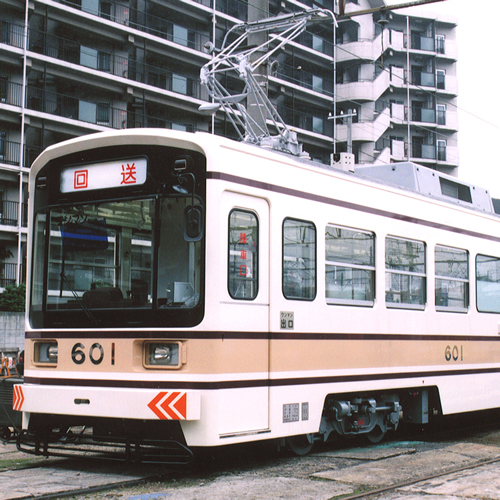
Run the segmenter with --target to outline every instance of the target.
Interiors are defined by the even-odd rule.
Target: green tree
[[[4,291],[0,295],[0,311],[15,312],[25,312],[25,307],[26,285],[23,283],[18,286],[14,285],[10,285],[6,287]]]

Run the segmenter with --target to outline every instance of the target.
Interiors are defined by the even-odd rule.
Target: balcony
[[[115,129],[149,127],[175,128],[176,124],[163,115],[156,104],[155,108],[155,114],[150,115],[112,106],[108,103],[86,101],[73,97],[32,87],[27,87],[27,108],[32,110],[82,122]],[[185,126],[185,130],[194,130],[193,125]],[[169,115],[168,111],[164,114]]]
[[[299,111],[289,107],[282,106],[278,106],[278,112],[285,122],[290,126],[299,128],[313,133],[330,137],[333,137],[333,124],[331,120],[328,120],[328,115],[326,112],[321,116],[311,114]]]
[[[337,63],[340,63],[353,60],[375,61],[381,56],[382,50],[382,46],[386,48],[392,46],[391,38],[392,30],[385,30],[372,39],[359,39],[355,41],[350,41],[346,43],[337,44]]]
[[[152,10],[162,10],[157,4],[150,3],[146,5],[146,9],[135,9],[127,5],[111,0],[57,0],[61,4],[72,7],[88,14],[94,15],[121,25],[130,27],[201,52],[204,50],[204,45],[211,39],[210,35],[192,30],[175,24],[167,20],[169,14],[166,10],[158,15],[152,14]]]
[[[436,111],[432,109],[428,109],[416,107],[412,107],[412,111],[411,115],[412,117],[412,121],[417,122],[432,123],[436,123]],[[440,117],[443,118],[441,114],[440,113]]]
[[[18,265],[14,263],[10,263],[0,262],[0,287],[5,288],[6,286],[15,285],[17,280],[17,273]],[[25,273],[25,266],[21,265],[21,270],[20,281],[21,283],[25,282],[26,278]]]
[[[167,71],[160,67],[150,65],[92,47],[79,44],[67,39],[52,36],[39,32],[30,30],[30,50],[39,54],[45,55],[56,59],[124,78],[199,99],[201,98],[201,88],[198,79],[190,78]]]
[[[381,152],[385,149],[388,149],[393,160],[402,161],[406,159],[407,151],[407,143],[402,140],[395,139],[383,137],[379,139],[375,142],[375,151]]]
[[[0,19],[0,43],[6,44],[13,47],[20,48],[24,48],[24,27],[21,25],[19,25]]]
[[[247,21],[248,9],[248,4],[246,1],[236,0],[193,0],[197,3],[212,9],[215,3],[216,10],[230,16],[235,17],[243,21]],[[316,8],[319,6],[333,11],[334,7],[333,0],[302,0],[301,3],[311,8]],[[270,5],[271,10],[275,10],[277,15],[281,8],[280,1],[276,2],[271,2]]]
[[[458,159],[453,158],[454,155],[449,156],[449,149],[444,141],[438,141],[438,145],[430,145],[415,143],[413,143],[411,149],[413,158],[425,160],[433,160],[441,162],[450,163],[455,163]]]
[[[11,201],[7,201],[3,200],[5,201],[0,201],[0,225],[7,226],[13,226],[17,228],[19,219],[19,202]],[[21,211],[22,211],[21,216],[22,227],[27,227],[27,208],[26,204],[22,204]]]
[[[20,143],[12,142],[2,138],[2,136],[0,133],[0,163],[11,165],[20,166]]]
[[[351,128],[351,137],[354,142],[377,142],[382,134],[390,128],[390,108],[387,106],[383,106],[384,103],[379,102],[378,105],[382,105],[380,110],[373,112],[363,112],[357,115],[353,120]],[[348,139],[349,127],[345,122],[341,124],[337,123],[336,132],[336,142],[347,142]]]
[[[422,144],[417,142],[411,143],[411,159],[419,161],[429,161],[433,163],[440,162],[449,165],[458,166],[458,148],[447,146],[446,141],[438,141],[437,145]],[[408,143],[402,140],[384,137],[375,142],[375,151],[381,152],[385,149],[390,150],[391,158],[397,161],[404,161],[407,157],[407,153]]]
[[[278,69],[276,77],[282,80],[301,87],[320,93],[326,97],[331,99],[333,96],[333,79],[311,73],[303,70],[300,66],[296,67],[285,64],[281,64]]]
[[[2,134],[0,134],[0,162],[7,165],[20,166],[20,143],[6,140],[7,139],[2,138]],[[24,147],[23,167],[29,168],[37,156],[41,153],[43,148],[34,146],[26,145]]]
[[[333,57],[334,47],[332,41],[321,37],[308,31],[304,31],[297,39],[298,43],[306,47],[330,57]]]
[[[442,35],[437,35],[435,39],[433,38],[416,34],[411,34],[411,44],[410,46],[412,50],[417,50],[429,52],[433,52],[440,57],[449,58],[453,60],[457,60],[457,43],[453,40],[447,39]],[[404,38],[404,45],[406,48],[407,42],[407,36],[405,33]]]
[[[375,79],[371,79],[352,81],[349,82],[337,81],[337,94],[338,92],[337,102],[348,101],[376,101],[386,90],[390,88],[391,80],[390,72],[384,71],[375,76]],[[350,96],[347,98],[343,98],[343,96]]]
[[[22,84],[10,82],[7,80],[2,80],[2,83],[0,87],[0,104],[6,104],[18,107],[22,107]]]
[[[424,36],[416,34],[411,34],[411,49],[418,50],[434,52],[436,51],[436,47],[434,38]]]
[[[418,71],[412,70],[411,74],[412,76],[412,84],[414,85],[428,87],[436,87],[436,77],[434,73],[429,73]]]
[[[239,0],[200,0],[194,0],[199,3],[203,3],[205,5],[209,4],[210,8],[213,8],[214,1],[216,10],[218,11],[246,22],[248,19],[248,4]]]
[[[32,110],[79,121],[116,129],[152,126],[172,127],[174,123],[162,117],[133,112],[122,108],[113,107],[108,103],[87,101],[55,92],[28,86],[27,91],[26,109]],[[185,95],[191,95],[198,91],[199,87],[196,83],[184,77],[165,72],[160,74],[151,72],[147,76],[148,82],[162,82],[168,90]],[[20,159],[19,150],[19,143],[2,140],[0,144],[3,144],[0,162],[19,166]],[[6,82],[4,102],[21,108],[22,84]],[[26,145],[24,166],[29,168],[30,164],[39,153],[41,149]]]
[[[428,145],[417,143],[412,143],[412,147],[411,149],[412,153],[412,157],[415,158],[427,160],[437,160],[437,149],[435,145]],[[445,155],[445,149],[444,152]]]

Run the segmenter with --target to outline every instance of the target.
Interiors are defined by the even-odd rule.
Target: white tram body
[[[307,436],[289,440],[300,453],[315,439],[325,439],[332,431],[348,435],[365,433],[375,441],[404,419],[425,424],[433,411],[448,414],[500,407],[500,222],[488,193],[421,167],[423,178],[461,194],[453,200],[375,180],[370,169],[354,173],[203,133],[192,134],[152,129],[136,129],[85,136],[50,147],[34,162],[30,176],[28,292],[24,385],[15,387],[14,407],[24,413],[20,447],[50,454],[74,426],[93,428],[95,441],[140,443],[175,441],[188,448],[217,446],[255,440]]]

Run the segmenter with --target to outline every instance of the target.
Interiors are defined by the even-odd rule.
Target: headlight
[[[170,343],[157,342],[153,343],[147,343],[145,347],[145,361],[147,366],[158,366],[175,367],[179,366],[179,352],[180,348],[179,343]]]
[[[34,357],[34,361],[40,363],[44,363],[57,364],[58,358],[58,347],[57,342],[52,341],[50,342],[38,342],[35,344]]]

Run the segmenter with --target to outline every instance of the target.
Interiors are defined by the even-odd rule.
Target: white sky
[[[500,84],[500,71],[498,63],[500,1],[496,0],[445,0],[440,2],[408,8],[408,14],[413,15],[420,13],[435,13],[453,16],[458,22],[457,34],[458,40],[458,87],[459,137],[458,142],[460,161],[458,175],[460,179],[488,189],[494,197],[500,198],[500,98],[498,91]],[[401,4],[412,0],[387,0],[387,4]]]

